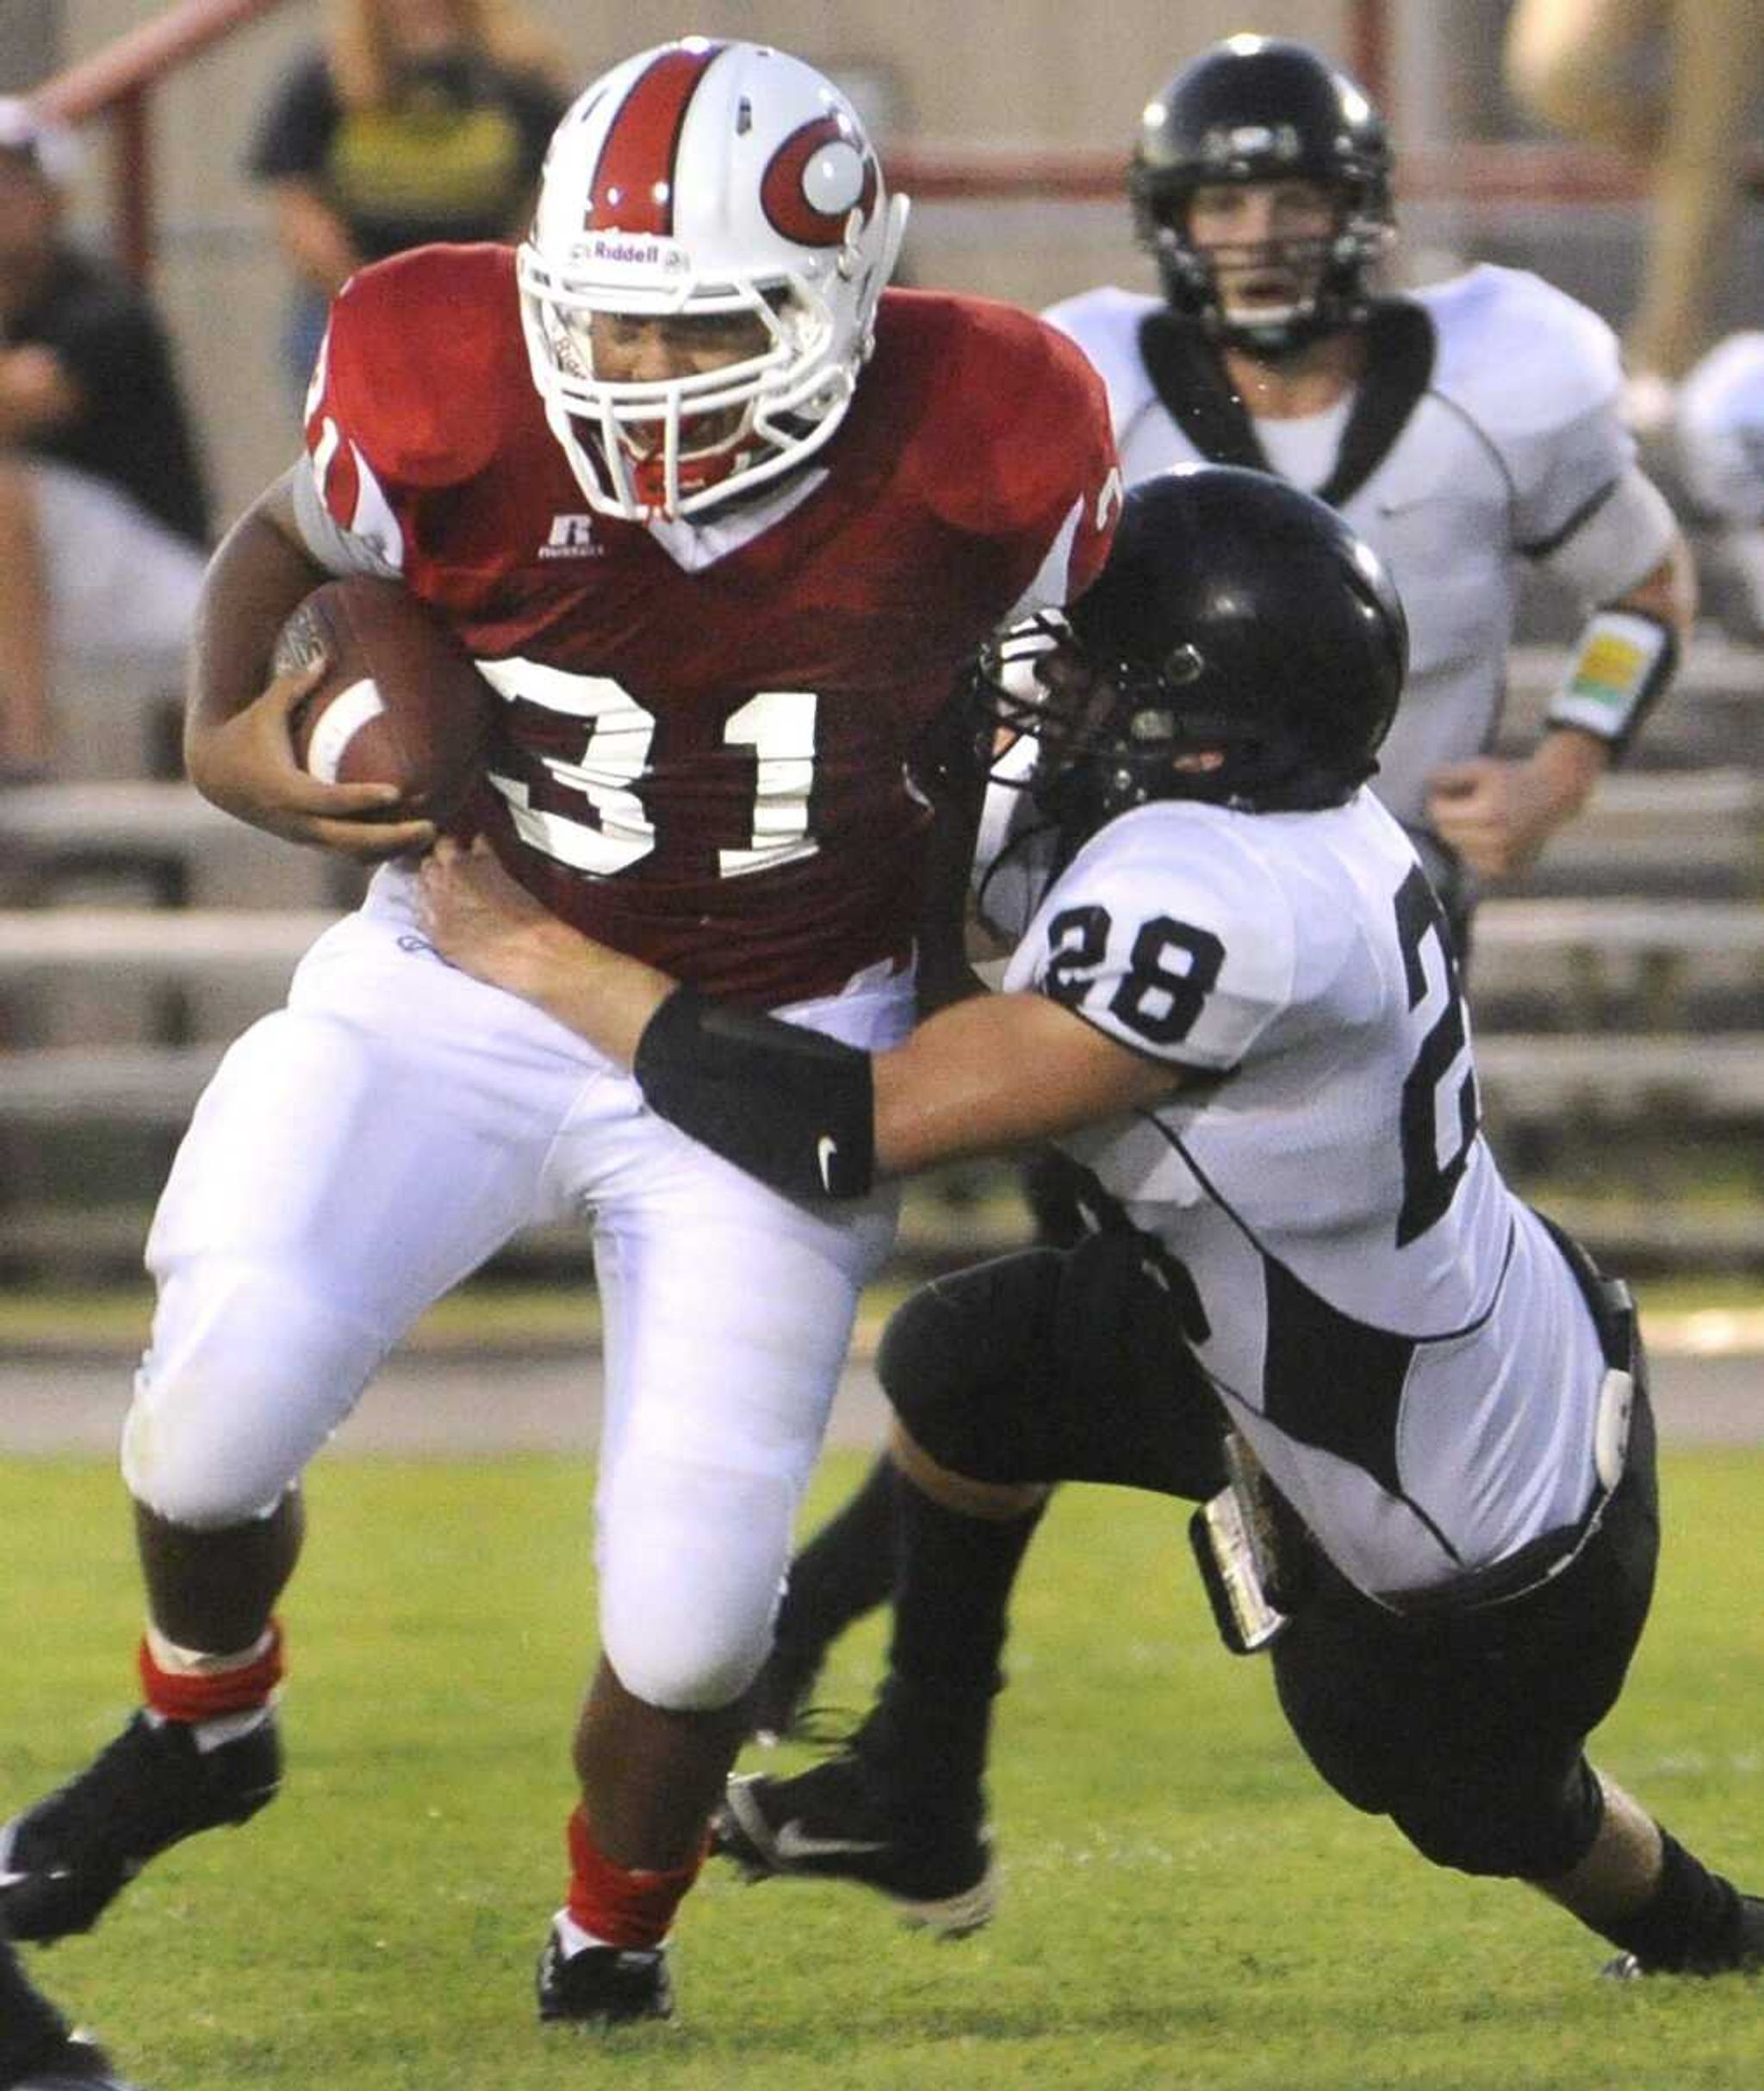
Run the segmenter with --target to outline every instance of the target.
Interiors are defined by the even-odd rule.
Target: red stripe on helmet
[[[697,49],[674,48],[659,56],[631,85],[603,141],[591,189],[587,226],[591,229],[665,236],[672,235],[675,156],[687,109],[704,74],[726,46],[714,43]]]

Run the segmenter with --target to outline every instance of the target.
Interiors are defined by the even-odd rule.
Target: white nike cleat
[[[636,1949],[591,1945],[568,1955],[558,1928],[555,1924],[538,1964],[537,1988],[539,2018],[543,2023],[603,2027],[638,2020],[666,2019],[673,2015],[673,1995],[665,1946]]]
[[[999,1871],[984,1825],[955,1819],[904,1821],[892,1817],[871,1784],[860,1755],[848,1750],[790,1779],[761,1775],[730,1778],[713,1828],[713,1850],[735,1863],[752,1882],[777,1877],[849,1881],[872,1888],[894,1901],[903,1921],[944,1938],[958,1938],[981,1928],[993,1915],[999,1893]]]

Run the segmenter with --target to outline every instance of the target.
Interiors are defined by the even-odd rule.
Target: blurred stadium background
[[[1608,159],[1529,134],[1502,95],[1497,65],[1505,0],[1239,5],[1114,0],[1099,21],[1053,0],[952,9],[924,0],[703,0],[694,7],[535,0],[585,78],[617,56],[685,29],[768,37],[838,74],[855,90],[916,212],[907,257],[911,279],[1039,305],[1096,282],[1151,284],[1129,236],[1119,177],[1146,94],[1195,49],[1239,27],[1304,37],[1362,74],[1390,115],[1399,150],[1402,279],[1424,280],[1480,258],[1535,266],[1617,321],[1628,308],[1643,214],[1633,181]],[[1706,620],[1682,681],[1637,755],[1531,876],[1481,915],[1473,996],[1494,1138],[1523,1183],[1624,1269],[1755,1275],[1764,1265],[1764,655],[1724,630],[1724,580],[1705,542]],[[224,1042],[273,1002],[320,918],[351,900],[348,873],[241,828],[198,804],[176,774],[176,696],[123,673],[68,677],[78,763],[66,781],[0,796],[0,1281],[9,1293],[109,1282],[137,1273],[144,1219],[189,1103]],[[223,519],[287,462],[297,437],[276,357],[284,281],[263,201],[241,172],[247,138],[270,81],[319,26],[313,0],[0,0],[0,91],[52,89],[89,144],[78,199],[82,229],[148,267],[173,327]],[[915,1194],[902,1267],[988,1248],[1022,1229],[1009,1170],[966,1170]],[[1513,663],[1512,740],[1528,741],[1574,618],[1540,591]],[[1764,212],[1750,211],[1730,261],[1717,326],[1764,321]],[[506,1262],[515,1277],[580,1272],[581,1243],[525,1241]],[[1669,450],[1649,462],[1673,483]]]

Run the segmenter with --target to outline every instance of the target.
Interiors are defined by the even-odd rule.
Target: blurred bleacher
[[[1482,904],[1474,929],[1470,997],[1489,1135],[1512,1177],[1618,1269],[1764,1269],[1764,653],[1735,645],[1705,624],[1674,692],[1655,715],[1624,768],[1605,780],[1586,815],[1559,835],[1531,874]],[[1562,655],[1555,646],[1520,648],[1504,745],[1515,753],[1529,744]]]

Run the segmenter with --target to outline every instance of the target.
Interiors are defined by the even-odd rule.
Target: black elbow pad
[[[682,985],[660,1006],[640,1037],[633,1069],[646,1101],[660,1115],[748,1172],[790,1197],[848,1199],[865,1195],[874,1182],[873,1087],[870,1054],[798,1025],[716,1003]]]

